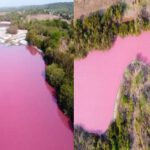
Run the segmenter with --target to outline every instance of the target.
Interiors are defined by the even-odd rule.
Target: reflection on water
[[[29,50],[29,52],[33,55],[37,55],[35,54],[39,53],[36,49],[31,46],[26,46],[27,50]]]

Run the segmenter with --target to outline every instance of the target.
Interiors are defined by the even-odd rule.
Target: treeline
[[[39,48],[45,52],[48,47],[54,49],[59,49],[61,44],[63,41],[67,44],[69,39],[69,35],[68,35],[70,28],[69,24],[66,22],[59,20],[51,20],[53,21],[48,20],[46,21],[32,21],[28,24],[27,28],[29,32],[28,31],[27,39],[29,42],[29,44],[35,45]]]
[[[59,105],[65,114],[69,116],[72,121],[73,121],[73,63],[74,57],[73,55],[69,53],[68,46],[70,40],[70,36],[71,28],[69,24],[63,21],[59,20],[49,20],[45,21],[33,21],[31,22],[26,26],[28,30],[27,39],[28,43],[36,46],[43,51],[44,59],[47,65],[46,70],[46,78],[49,83],[54,87],[55,87],[57,94],[57,100]]]
[[[71,20],[73,17],[73,2],[60,2],[56,3],[41,5],[26,6],[18,7],[4,8],[0,8],[0,12],[7,12],[10,14],[8,15],[7,15],[10,19],[9,15],[11,15],[11,13],[21,15],[25,15],[25,16],[29,15],[44,14],[49,14],[49,13],[62,17],[64,19]]]
[[[139,34],[142,30],[145,30],[150,29],[150,27],[148,19],[144,17],[143,17],[142,13],[139,18],[124,22],[123,17],[124,17],[124,13],[126,9],[126,4],[122,3],[118,3],[117,5],[112,6],[105,11],[103,12],[97,12],[93,13],[89,16],[82,19],[78,20],[74,23],[74,35],[75,49],[75,53],[78,57],[82,57],[87,55],[90,50],[95,49],[105,50],[110,48],[118,35],[124,37],[130,34],[135,35]]]
[[[135,150],[139,150],[141,149],[146,150],[150,149],[149,138],[150,140],[150,112],[149,114],[150,106],[150,100],[149,102],[150,97],[149,93],[150,85],[146,83],[150,83],[150,69],[149,65],[146,65],[142,63],[144,62],[135,61],[135,62],[129,65],[127,70],[125,71],[124,76],[123,82],[121,88],[120,99],[119,103],[117,116],[116,120],[112,122],[108,129],[105,133],[98,135],[92,133],[86,132],[83,128],[79,127],[75,127],[74,137],[75,150],[128,150],[132,149]]]

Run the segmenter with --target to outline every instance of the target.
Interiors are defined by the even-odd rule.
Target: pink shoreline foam
[[[123,39],[119,37],[117,39],[113,46],[110,50],[102,52],[103,51],[94,51],[90,52],[88,56],[84,59],[80,60],[76,60],[74,64],[74,81],[75,79],[74,86],[74,125],[82,125],[86,130],[96,132],[98,131],[105,132],[113,119],[113,115],[116,97],[119,89],[120,84],[122,80],[123,74],[126,68],[137,56],[137,55],[141,55],[145,61],[150,62],[150,32],[145,32],[138,36],[130,36]]]

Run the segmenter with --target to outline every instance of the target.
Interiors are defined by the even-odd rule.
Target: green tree
[[[60,97],[59,95],[60,105],[62,105],[64,109],[64,111],[71,119],[72,121],[73,119],[73,84],[68,84],[70,83],[66,82],[60,87],[60,95],[59,93]]]
[[[128,25],[126,23],[122,23],[119,28],[119,34],[123,37],[127,35],[128,33]]]
[[[52,64],[48,66],[47,65],[46,72],[46,77],[49,83],[53,86],[57,88],[61,85],[64,79],[65,75],[65,73],[63,69],[57,66],[59,65],[55,64]]]

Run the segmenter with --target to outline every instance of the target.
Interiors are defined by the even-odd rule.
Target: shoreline
[[[113,116],[112,120],[115,121],[117,117],[118,111],[119,102],[121,97],[121,87],[120,87],[117,93],[117,95],[115,101],[114,107]]]
[[[17,29],[17,33],[15,34],[8,33],[7,30],[11,25],[11,22],[0,22],[0,44],[4,44],[9,46],[10,45],[17,45],[15,46],[20,45],[28,45],[28,42],[26,40],[26,36],[28,32],[29,31],[25,30]]]

